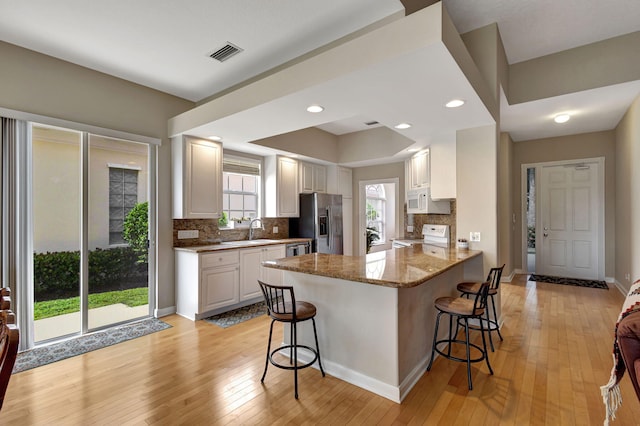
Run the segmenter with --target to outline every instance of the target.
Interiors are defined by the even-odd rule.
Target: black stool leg
[[[271,320],[270,330],[268,344],[266,358],[265,363],[265,367],[261,380],[262,384],[263,383],[266,376],[267,371],[269,362],[270,352],[271,343],[272,337],[273,327],[275,320]]]
[[[468,318],[464,318],[465,325],[466,347],[467,370],[468,382],[468,386],[469,390],[473,390],[472,382],[471,371],[470,348]],[[486,346],[485,349],[486,351]]]
[[[294,371],[294,386],[295,398],[298,399],[298,379],[297,346],[297,331],[296,322],[291,322],[291,326],[293,330],[293,345],[292,349],[293,353]]]
[[[433,340],[431,355],[431,358],[428,365],[426,371],[430,371],[434,358],[437,338],[439,326],[440,318],[443,312],[439,312],[437,315],[436,323]]]
[[[485,358],[486,362],[487,365],[491,375],[493,375],[494,374],[492,368],[490,364],[489,359],[484,332],[484,328],[481,321],[481,330],[483,345],[484,352],[483,354]],[[490,328],[488,331],[489,335],[491,334]]]
[[[493,353],[495,351],[492,339],[492,335],[491,331],[492,329],[491,320],[490,318],[488,306],[486,306],[485,309],[488,331],[490,346]],[[479,319],[482,329],[482,323],[483,319],[480,316]]]
[[[449,335],[448,352],[448,356],[452,355],[451,354],[452,345],[453,337],[452,333],[453,325],[453,315],[449,314]],[[458,330],[458,328],[457,319],[456,321],[456,330],[455,332],[457,337]]]
[[[503,337],[502,337],[498,323],[497,315],[496,311],[494,295],[491,295],[492,306],[495,324],[496,330],[497,331],[501,341],[503,341]]]
[[[317,353],[319,366],[322,373],[322,376],[325,377],[325,373],[322,366],[320,354],[319,346],[316,328],[315,318],[312,318],[313,327]]]

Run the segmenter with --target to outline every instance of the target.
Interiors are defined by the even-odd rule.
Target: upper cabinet
[[[179,136],[172,139],[172,178],[173,200],[173,218],[181,219],[192,218],[219,218],[222,211],[222,165],[223,153],[221,144],[213,141],[187,136]]]
[[[416,154],[409,159],[405,161],[405,182],[406,190],[416,189],[428,187],[430,182],[429,159],[429,150],[427,149]]]
[[[288,157],[278,156],[265,157],[265,217],[297,217],[299,214],[298,204],[299,184],[299,164],[297,160]]]
[[[309,163],[303,162],[299,162],[300,172],[300,192],[327,192],[327,167],[323,165]]]
[[[430,163],[430,177],[431,199],[452,199],[456,198],[456,142],[439,142],[431,144],[430,149],[431,160]]]

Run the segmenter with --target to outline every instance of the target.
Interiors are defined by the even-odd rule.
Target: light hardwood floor
[[[503,337],[490,359],[495,373],[492,377],[483,363],[473,364],[474,391],[467,390],[465,365],[442,359],[436,360],[431,371],[423,376],[401,405],[395,403],[329,376],[323,378],[316,369],[304,369],[300,375],[300,400],[294,400],[292,372],[270,367],[264,386],[259,381],[263,369],[269,321],[264,316],[224,330],[201,320],[195,323],[177,316],[163,318],[172,328],[157,333],[18,374],[12,377],[0,417],[0,424],[26,425],[155,424],[328,424],[527,425],[602,425],[604,411],[599,387],[607,382],[612,364],[611,351],[614,324],[625,296],[616,289],[604,290],[528,282],[525,276],[517,276],[513,283],[502,283]],[[627,376],[622,381],[623,404],[613,425],[640,425],[640,406]]]

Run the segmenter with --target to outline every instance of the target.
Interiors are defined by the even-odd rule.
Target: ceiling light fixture
[[[568,114],[559,114],[554,117],[554,121],[557,123],[566,123],[572,117]]]
[[[216,141],[218,141],[222,140],[222,137],[218,136],[214,136],[216,135],[212,136],[209,136],[209,139]]]
[[[309,105],[306,110],[311,113],[318,113],[323,111],[324,109],[322,106],[318,105]]]
[[[395,126],[393,126],[397,129],[402,130],[410,128],[412,125],[408,123],[401,123]]]
[[[446,107],[449,108],[456,108],[461,106],[464,105],[465,101],[461,99],[453,99],[445,104]]]

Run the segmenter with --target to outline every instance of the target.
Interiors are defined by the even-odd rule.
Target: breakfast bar
[[[429,360],[436,312],[432,304],[437,297],[457,295],[456,283],[466,280],[482,280],[484,275],[481,251],[437,247],[425,244],[410,246],[359,256],[349,256],[315,253],[263,262],[263,266],[283,270],[285,285],[293,285],[297,299],[312,302],[317,308],[317,322],[323,366],[329,374],[399,403],[424,373]],[[314,345],[312,329],[299,325],[299,343]],[[445,326],[441,332],[448,332]]]

